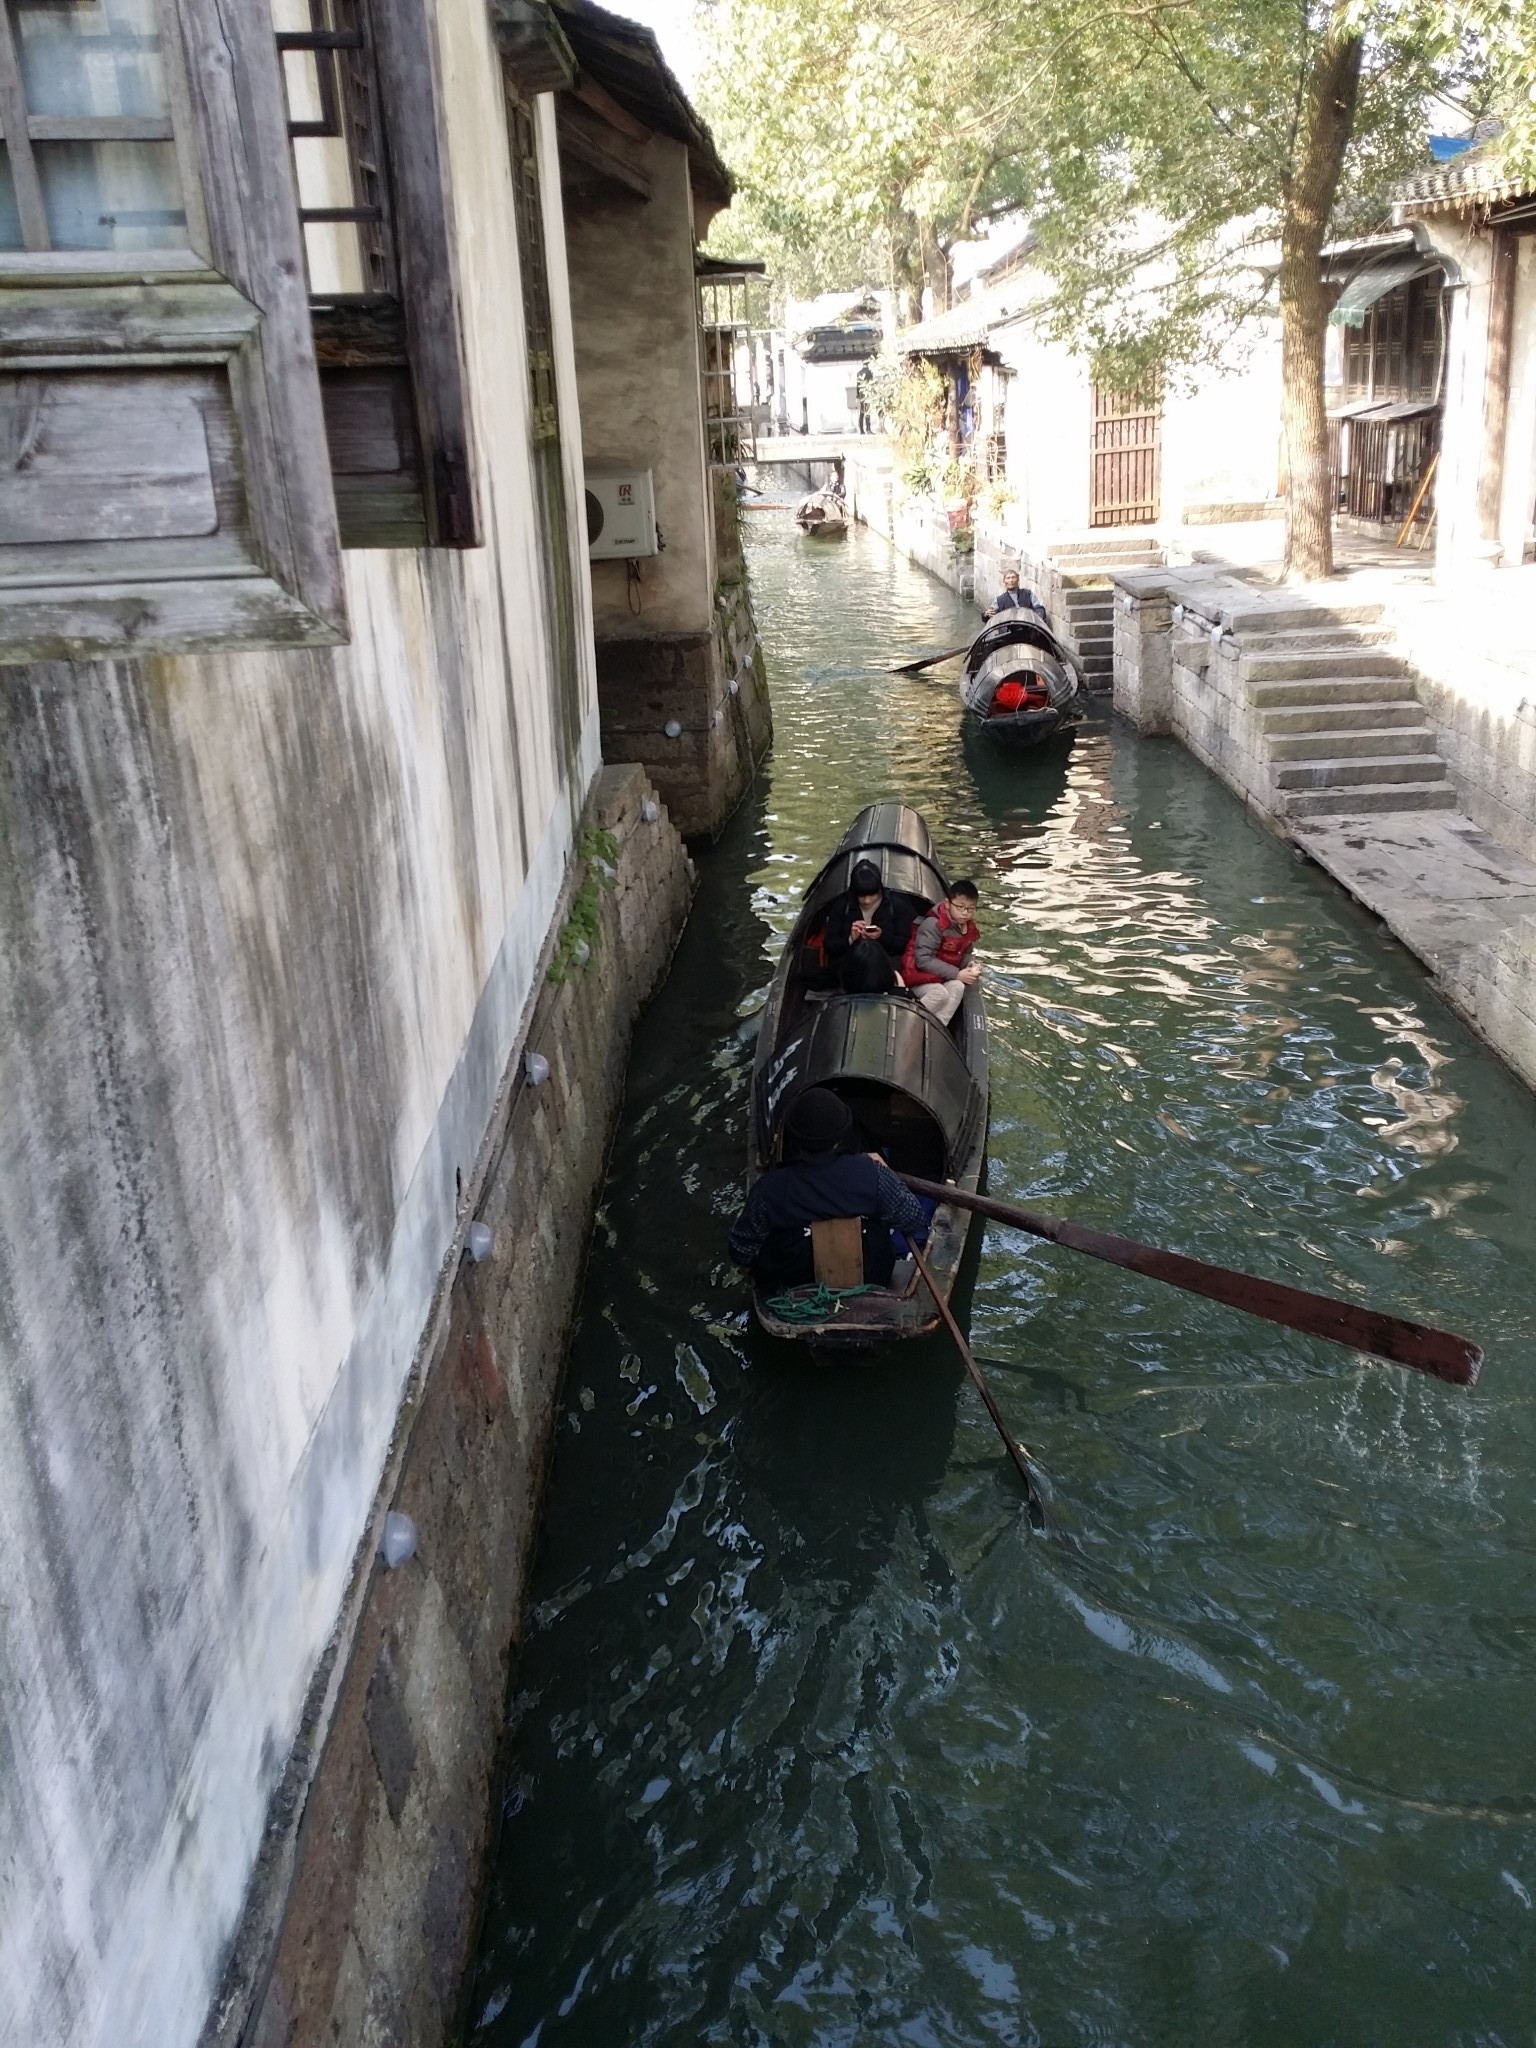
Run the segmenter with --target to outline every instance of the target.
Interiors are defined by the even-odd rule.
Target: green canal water
[[[471,2042],[560,2048],[687,2044],[1506,2044],[1536,2042],[1536,1103],[1435,998],[1416,962],[1174,745],[1103,722],[1054,759],[999,761],[965,743],[951,686],[885,675],[890,660],[962,639],[975,615],[867,533],[820,548],[763,514],[749,556],[773,691],[777,746],[755,793],[702,868],[698,903],[669,983],[641,1025],[576,1333],[514,1706],[515,1766],[473,1992]],[[970,1335],[1006,1413],[1051,1474],[1059,1535],[1034,1536],[990,1423],[942,1342],[829,1368],[757,1334],[722,1240],[739,1195],[755,1008],[803,887],[858,807],[894,794],[924,810],[949,869],[978,877],[993,1051],[990,1189],[1190,1253],[1462,1329],[1487,1347],[1483,1384],[1468,1395],[991,1227],[973,1238]]]

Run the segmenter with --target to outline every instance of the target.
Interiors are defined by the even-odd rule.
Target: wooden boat
[[[832,1089],[853,1109],[863,1148],[880,1152],[893,1168],[974,1191],[979,1185],[987,1138],[987,1028],[979,983],[970,987],[951,1026],[944,1026],[908,992],[853,996],[817,988],[827,913],[850,886],[854,864],[864,858],[879,865],[886,889],[919,915],[949,893],[924,820],[917,811],[894,801],[874,804],[860,813],[808,890],[776,972],[763,1014],[753,1072],[748,1182],[780,1159],[784,1119],[796,1096],[811,1086]],[[759,1323],[772,1334],[837,1345],[864,1346],[926,1334],[938,1326],[938,1312],[925,1287],[914,1277],[902,1293],[884,1289],[842,1297],[834,1312],[814,1321],[790,1320],[770,1307],[768,1293],[754,1285],[754,1304]],[[954,1285],[971,1220],[968,1212],[941,1204],[933,1220],[926,1254],[937,1286],[947,1298]]]
[[[1015,608],[998,614],[982,628],[967,652],[960,690],[968,723],[994,743],[1015,749],[1035,746],[1078,723],[1086,711],[1086,688],[1075,660],[1034,612]]]
[[[796,509],[794,516],[796,523],[805,534],[816,538],[829,538],[840,537],[846,532],[847,516],[845,502],[832,491],[819,491],[805,498]]]

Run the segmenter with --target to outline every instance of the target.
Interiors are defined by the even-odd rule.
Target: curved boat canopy
[[[923,816],[911,807],[892,801],[868,806],[853,822],[833,854],[806,890],[801,925],[814,921],[815,915],[851,887],[852,868],[866,858],[880,868],[884,885],[892,894],[911,896],[931,904],[946,898],[950,884],[934,858],[932,839]]]
[[[1071,656],[1048,627],[1032,613],[1015,609],[1000,615],[986,624],[970,645],[966,658],[966,672],[974,673],[985,658],[997,649],[1021,643],[1034,648],[1069,668],[1075,667]]]
[[[911,1138],[936,1123],[943,1140],[945,1174],[955,1173],[975,1140],[975,1121],[984,1113],[978,1087],[952,1034],[928,1010],[906,998],[842,996],[817,1006],[801,1029],[774,1055],[763,1071],[761,1107],[769,1138],[781,1128],[788,1107],[805,1088],[831,1086],[855,1108],[871,1139],[890,1147],[893,1159],[904,1149],[890,1124],[906,1124]]]

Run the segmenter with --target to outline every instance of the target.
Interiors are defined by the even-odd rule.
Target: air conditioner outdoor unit
[[[589,553],[592,560],[649,557],[658,553],[652,472],[648,469],[623,473],[587,474],[585,492]]]

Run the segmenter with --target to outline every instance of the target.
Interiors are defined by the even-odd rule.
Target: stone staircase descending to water
[[[1411,664],[1392,648],[1393,632],[1382,621],[1380,603],[1286,606],[1281,602],[1252,613],[1233,612],[1229,629],[1236,644],[1239,683],[1256,720],[1269,767],[1274,815],[1287,820],[1455,808],[1457,797],[1414,687]]]
[[[1118,536],[1107,530],[1103,539],[1052,543],[1047,552],[1045,571],[1040,577],[1041,593],[1060,636],[1078,658],[1089,690],[1108,694],[1113,687],[1115,594],[1112,579],[1116,571],[1156,567],[1162,563],[1165,552],[1154,537],[1137,534]]]

